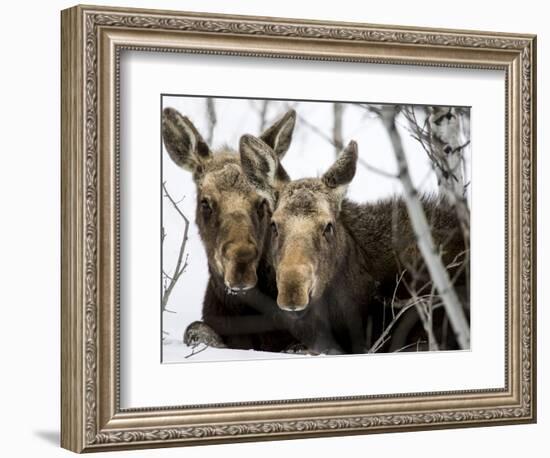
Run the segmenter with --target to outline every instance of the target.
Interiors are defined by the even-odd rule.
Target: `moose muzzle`
[[[304,310],[309,305],[313,283],[313,273],[312,269],[308,264],[298,265],[286,267],[280,264],[277,274],[277,285],[278,291],[277,304],[282,310],[296,312]]]
[[[237,293],[246,291],[254,287],[257,282],[257,276],[256,272],[257,266],[258,251],[254,243],[248,242],[230,242],[224,247],[223,252],[224,283],[233,292]]]

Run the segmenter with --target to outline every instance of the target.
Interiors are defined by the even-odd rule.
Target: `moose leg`
[[[346,352],[342,347],[339,340],[335,334],[330,322],[324,314],[314,320],[313,337],[313,341],[309,349],[318,353],[333,355],[345,354]]]
[[[222,300],[226,297],[223,289],[217,293],[216,289],[216,285],[210,277],[203,302],[203,309],[202,314],[204,323],[208,325],[222,340],[224,345],[228,348],[239,349],[255,349],[255,342],[253,336],[240,330],[242,323],[239,321],[242,316],[236,308],[226,300]]]
[[[201,344],[217,348],[224,348],[225,346],[220,336],[209,326],[203,322],[199,321],[194,321],[186,329],[183,338],[184,343],[189,346],[195,347]]]
[[[356,302],[353,304],[349,304],[348,311],[351,311],[351,314],[346,321],[347,333],[349,340],[349,346],[353,354],[361,354],[367,352],[366,346],[367,324],[366,313],[364,313],[365,306],[362,303]]]

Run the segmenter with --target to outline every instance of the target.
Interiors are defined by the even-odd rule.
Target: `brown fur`
[[[281,351],[296,341],[282,326],[277,317],[277,309],[272,306],[275,283],[274,275],[265,267],[266,235],[269,222],[269,216],[274,204],[276,191],[274,187],[266,187],[259,192],[245,176],[242,163],[256,160],[254,152],[250,150],[246,136],[242,139],[239,154],[226,147],[214,154],[210,149],[190,120],[171,108],[166,108],[163,114],[163,138],[167,151],[174,162],[192,174],[197,187],[197,198],[196,223],[207,254],[210,276],[203,304],[203,319],[222,339],[224,344],[230,348],[254,349],[268,351]],[[271,161],[274,181],[289,177],[279,163],[290,143],[295,117],[294,111],[290,111],[261,136],[278,153]]]
[[[317,352],[340,353],[361,353],[365,352],[367,320],[367,304],[373,300],[375,292],[375,283],[368,270],[363,253],[350,230],[338,217],[339,200],[334,196],[334,192],[318,179],[306,179],[290,183],[281,193],[279,204],[273,216],[273,221],[278,226],[272,240],[272,262],[277,272],[278,306],[296,316],[293,326],[293,333],[310,349]],[[333,224],[333,229],[326,231],[327,224]]]
[[[392,309],[384,311],[381,306],[391,304],[392,300],[408,300],[411,296],[410,288],[422,295],[430,293],[431,280],[416,242],[416,237],[412,228],[404,200],[398,196],[382,199],[374,203],[358,204],[345,199],[342,204],[341,219],[349,229],[363,253],[366,267],[376,283],[376,291],[373,303],[375,317],[373,321],[373,338],[380,334],[391,319]],[[467,292],[468,269],[462,264],[468,261],[467,247],[462,233],[455,209],[444,200],[431,196],[421,196],[421,202],[430,226],[434,242],[441,254],[444,266],[449,266],[448,271],[465,307],[465,313],[469,314],[469,299]],[[427,349],[427,338],[416,309],[412,308],[404,314],[392,332],[392,337],[385,347],[386,351],[394,351],[420,341],[424,342],[421,346],[413,345],[410,350]],[[441,349],[457,349],[458,345],[442,307],[433,311],[433,330]],[[401,281],[396,281],[402,276]]]
[[[397,276],[405,269],[417,266],[415,274],[420,274],[419,283],[429,282],[428,273],[423,265],[422,258],[416,243],[416,237],[411,225],[404,200],[400,197],[396,196],[365,204],[358,204],[347,200],[343,202],[341,215],[343,223],[352,230],[356,241],[363,251],[369,271],[378,284],[378,292],[385,296],[393,294]],[[445,200],[441,200],[434,196],[422,196],[421,199],[435,245],[440,249],[444,265],[449,265],[456,259],[461,260],[461,253],[466,251],[465,243],[455,211]],[[452,277],[457,270],[457,266],[449,269]],[[401,296],[407,296],[407,292],[400,288]],[[410,283],[413,280],[409,274],[405,279]],[[460,283],[464,282],[465,278],[461,276]]]
[[[406,279],[407,285],[414,281],[413,287],[421,289],[429,280],[403,200],[396,197],[369,204],[357,204],[343,199],[346,186],[354,176],[357,158],[357,146],[352,142],[335,163],[321,178],[296,180],[283,186],[272,220],[271,261],[277,273],[278,307],[296,316],[293,331],[304,344],[316,351],[363,353],[367,350],[367,343],[381,333],[385,325],[382,319],[384,303],[391,301],[399,276],[404,268],[415,272],[415,276]],[[436,245],[443,248],[443,262],[448,265],[466,249],[454,210],[448,205],[433,198],[423,197],[422,202],[431,227]],[[376,320],[369,336],[366,331],[368,318]],[[407,297],[407,291],[398,290],[398,297]],[[321,330],[320,323],[325,323]]]

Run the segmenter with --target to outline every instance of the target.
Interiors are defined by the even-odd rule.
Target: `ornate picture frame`
[[[61,313],[62,409],[61,446],[70,450],[80,452],[369,433],[536,422],[536,36],[527,35],[358,24],[85,6],[76,6],[62,12],[62,184],[62,293]],[[386,64],[494,70],[505,71],[506,223],[506,271],[505,388],[496,389],[256,402],[239,404],[122,409],[120,402],[118,196],[118,180],[120,57],[122,50],[204,54]]]

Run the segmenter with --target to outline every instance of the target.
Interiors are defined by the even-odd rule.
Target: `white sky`
[[[201,319],[202,302],[208,276],[206,257],[194,222],[196,199],[195,187],[190,173],[177,167],[171,160],[163,147],[163,180],[173,198],[180,202],[179,207],[192,222],[187,247],[189,266],[174,289],[167,308],[177,313],[163,313],[163,330],[170,333],[164,344],[171,345],[181,341],[184,330],[190,322]],[[329,137],[332,136],[333,113],[331,103],[315,102],[271,101],[268,107],[266,127],[271,124],[291,106],[297,111],[298,117],[291,146],[282,163],[292,179],[321,175],[335,160],[335,148],[324,138],[308,126],[312,125]],[[392,173],[396,173],[396,163],[388,136],[380,121],[359,105],[346,103],[343,114],[343,132],[344,144],[353,139],[358,142],[360,158],[377,168]],[[258,135],[260,126],[260,100],[229,99],[219,98],[214,101],[217,118],[211,148],[215,150],[224,144],[236,149],[240,138],[245,133]],[[348,198],[358,202],[371,201],[401,192],[401,186],[398,181],[370,171],[360,165],[348,191]],[[406,128],[406,121],[399,116],[398,124],[409,163],[410,172],[417,189],[428,192],[437,190],[437,182],[429,160],[419,143],[410,136]],[[167,199],[163,199],[163,224],[167,234],[164,244],[163,261],[164,269],[169,273],[173,272],[180,246],[183,227],[181,218],[175,211]],[[205,138],[208,131],[208,122],[205,99],[201,97],[163,96],[163,107],[172,107],[189,117]],[[470,164],[471,150],[469,146],[465,152],[466,164]],[[208,359],[207,352],[193,356],[193,361],[203,358]],[[177,357],[172,351],[170,361],[178,361]],[[467,170],[465,183],[469,181],[470,171]],[[181,362],[187,353],[182,352]]]

